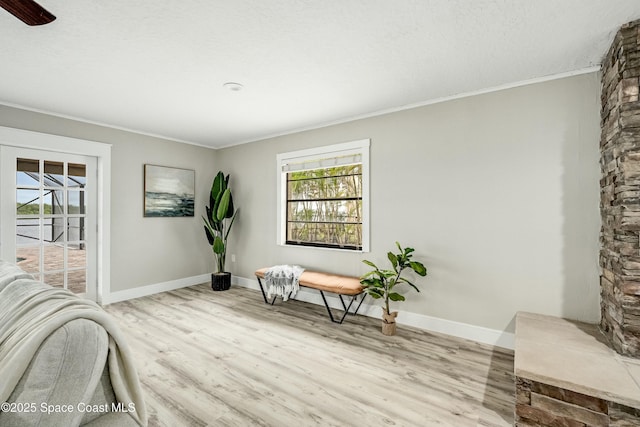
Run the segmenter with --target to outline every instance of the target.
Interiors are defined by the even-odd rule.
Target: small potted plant
[[[211,275],[212,279],[212,289],[216,291],[229,290],[231,282],[231,273],[225,271],[225,266],[227,246],[227,239],[236,216],[239,210],[234,209],[233,198],[229,186],[229,175],[225,176],[220,170],[213,181],[210,196],[209,206],[206,207],[206,217],[203,217],[204,221],[204,227],[207,239],[212,248],[216,261],[217,271]]]
[[[375,299],[384,299],[382,326],[382,333],[385,335],[395,335],[396,331],[396,319],[398,312],[390,312],[390,301],[404,301],[405,297],[399,293],[395,288],[398,284],[404,283],[412,287],[419,292],[418,288],[402,274],[405,269],[410,269],[420,276],[426,276],[427,272],[426,268],[422,263],[411,260],[414,249],[409,247],[403,249],[397,241],[396,244],[400,252],[397,255],[389,251],[387,255],[393,269],[380,270],[373,262],[366,260],[362,261],[375,269],[365,274],[360,279],[366,293]]]

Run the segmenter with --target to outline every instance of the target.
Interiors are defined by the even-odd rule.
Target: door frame
[[[2,153],[2,146],[7,146],[82,155],[97,158],[97,181],[96,185],[97,211],[96,219],[97,223],[96,254],[96,299],[99,304],[108,303],[110,292],[110,258],[111,182],[111,144],[42,133],[0,126],[0,157]],[[0,174],[0,198],[2,198],[3,187]],[[2,210],[0,210],[0,224],[3,222]]]

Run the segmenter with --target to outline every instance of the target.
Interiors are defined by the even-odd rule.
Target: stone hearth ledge
[[[640,408],[640,360],[628,358],[620,355],[610,348],[608,341],[596,325],[572,321],[550,316],[519,311],[516,316],[515,361],[514,368],[516,376],[609,401],[634,408]]]

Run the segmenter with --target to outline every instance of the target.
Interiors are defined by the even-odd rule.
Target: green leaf
[[[218,197],[218,196],[222,194],[226,188],[226,181],[223,173],[220,170],[216,176],[212,184],[211,192],[211,196],[215,201]]]
[[[213,205],[211,207],[211,212],[212,218],[211,216],[212,224],[214,224],[219,225],[220,221],[218,220],[217,215],[218,210],[223,193],[219,193],[214,201]],[[219,229],[219,227],[216,228]]]
[[[220,200],[219,206],[218,206],[216,214],[216,218],[219,222],[220,221],[224,220],[227,214],[227,212],[231,195],[230,189],[227,188],[224,192]]]
[[[217,255],[223,254],[225,250],[225,246],[223,240],[218,236],[217,235],[213,244],[213,249],[214,253],[219,254]]]
[[[229,204],[227,209],[226,216],[227,219],[232,218],[235,214],[235,210],[233,201],[233,197],[231,193],[230,192],[229,200]],[[230,191],[231,190],[227,187],[228,190]]]
[[[214,241],[214,239],[213,235],[207,226],[205,225],[204,227],[207,239],[210,245],[213,245]]]
[[[366,287],[384,288],[384,285],[379,279],[375,278],[368,278],[370,279],[361,280],[361,284]]]
[[[364,279],[365,279],[377,273],[376,272],[374,269],[374,271],[370,271],[366,273],[359,278]]]
[[[390,299],[393,301],[405,301],[405,297],[397,293],[390,293],[389,295],[389,299]]]
[[[395,242],[398,248],[401,253],[404,253],[404,251],[400,244],[398,243],[400,242],[395,241],[397,242]]]
[[[231,220],[228,225],[227,230],[224,237],[225,240],[225,242],[228,237],[229,232],[230,234],[231,228],[240,209],[237,209],[233,216],[232,216]]]
[[[416,291],[420,292],[420,290],[411,282],[405,278],[400,278],[399,281],[407,284],[413,287]]]
[[[382,277],[389,278],[395,277],[397,273],[395,271],[391,270],[381,270],[380,273]]]
[[[388,258],[395,269],[396,267],[397,269],[398,262],[398,258],[392,252],[388,252]]]
[[[368,294],[375,299],[378,299],[383,297],[384,296],[384,292],[382,290],[375,288],[370,288],[366,290]]]
[[[411,268],[419,275],[422,276],[426,276],[427,272],[426,268],[423,264],[419,262],[411,261],[410,264]]]
[[[372,262],[367,260],[363,260],[362,262],[376,269],[378,269],[378,267]]]
[[[207,218],[203,217],[205,230],[207,237],[208,240],[210,245],[213,245],[215,233],[215,229]]]

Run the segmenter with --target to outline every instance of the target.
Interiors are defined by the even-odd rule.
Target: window
[[[368,251],[369,242],[368,217],[368,185],[369,139],[311,149],[278,154],[278,170],[279,180],[278,195],[280,203],[278,227],[278,244],[304,246],[363,251]]]

